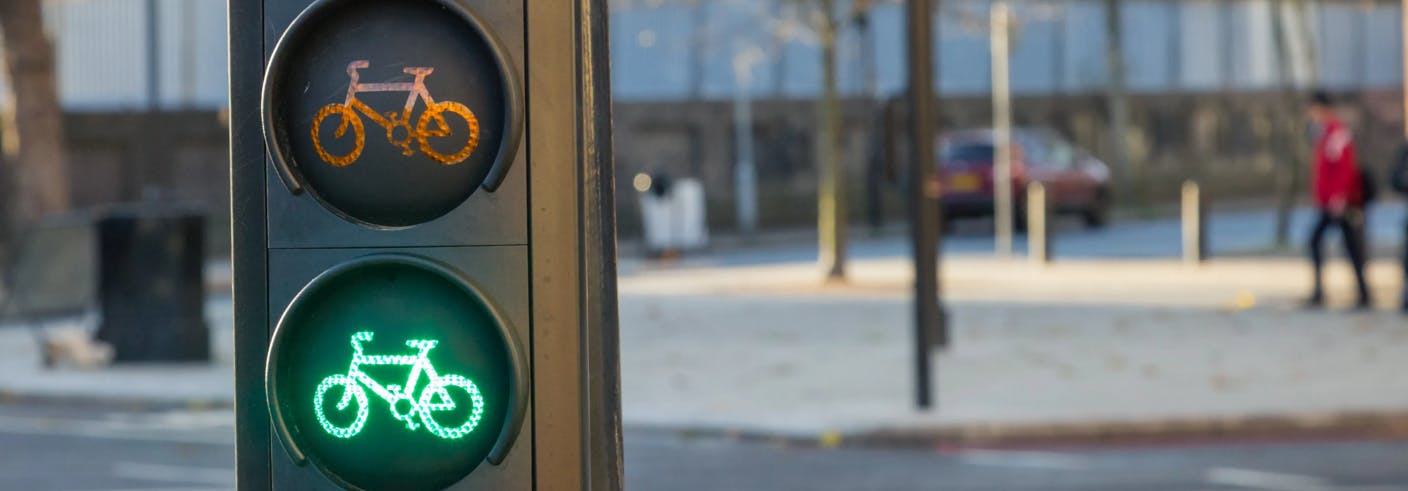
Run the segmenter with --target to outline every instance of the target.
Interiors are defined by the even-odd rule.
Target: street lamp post
[[[735,78],[734,103],[734,130],[736,161],[734,170],[736,219],[739,231],[748,236],[755,232],[757,223],[757,200],[756,183],[757,179],[753,145],[754,141],[751,96],[752,66],[763,57],[757,48],[744,48],[734,57],[733,64]]]
[[[993,171],[995,247],[997,255],[1004,258],[1011,256],[1013,247],[1014,208],[1012,182],[1013,140],[1010,82],[1010,58],[1011,16],[1007,2],[992,3],[990,14],[990,43],[991,49],[993,122],[995,153]]]

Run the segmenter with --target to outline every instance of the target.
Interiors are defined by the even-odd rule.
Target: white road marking
[[[1335,489],[1324,479],[1312,476],[1283,473],[1268,472],[1238,468],[1219,467],[1209,469],[1206,474],[1205,479],[1208,483],[1222,485],[1270,491],[1327,491]]]
[[[194,484],[223,485],[233,486],[235,482],[235,469],[180,466],[126,462],[118,462],[112,465],[112,474],[117,477],[137,480]]]
[[[960,455],[960,459],[963,463],[971,465],[1036,469],[1061,470],[1081,470],[1091,467],[1088,459],[1076,455],[1052,452],[980,450],[965,450]]]
[[[233,427],[228,435],[221,435],[206,433],[172,433],[160,434],[153,431],[161,429],[146,425],[137,427],[119,422],[35,417],[0,416],[0,433],[32,435],[51,435],[120,440],[144,441],[220,445],[234,445]]]

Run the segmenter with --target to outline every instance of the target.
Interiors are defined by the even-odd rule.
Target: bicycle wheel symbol
[[[360,118],[350,107],[337,104],[330,104],[323,107],[315,117],[312,126],[311,135],[316,151],[322,160],[333,166],[342,167],[349,165],[358,159],[363,150],[365,141],[364,125]],[[342,139],[350,127],[353,137],[352,149],[344,155],[333,155],[324,146],[321,132],[324,121],[331,116],[337,116],[337,128],[331,136],[335,139]]]
[[[369,406],[367,396],[364,389],[351,377],[339,374],[327,377],[320,383],[315,392],[314,409],[320,423],[326,432],[338,438],[346,439],[358,434],[366,423],[369,413]],[[341,387],[343,392],[335,408],[340,412],[345,410],[347,406],[355,401],[356,407],[356,415],[352,422],[345,426],[339,426],[331,421],[324,405],[325,397],[328,391],[336,387]]]
[[[446,165],[453,165],[466,159],[477,148],[479,137],[479,124],[477,119],[467,107],[457,102],[448,101],[431,104],[420,117],[415,132],[422,152],[436,162]],[[447,154],[437,152],[429,141],[429,137],[452,137],[452,129],[445,118],[446,113],[456,115],[463,119],[469,130],[469,139],[458,152]]]
[[[440,378],[441,387],[428,387],[422,392],[419,403],[421,419],[427,430],[441,438],[448,439],[458,439],[472,432],[482,419],[485,403],[482,395],[473,382],[459,375],[447,375]],[[435,419],[434,412],[453,409],[457,406],[447,389],[457,388],[465,392],[471,402],[470,414],[460,425],[448,427],[442,425]]]

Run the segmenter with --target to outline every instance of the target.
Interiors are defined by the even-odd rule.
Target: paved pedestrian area
[[[88,319],[53,322],[37,326],[0,326],[0,399],[16,398],[76,400],[95,400],[168,406],[228,406],[233,400],[233,341],[231,301],[228,295],[217,295],[206,300],[206,318],[211,330],[212,358],[210,363],[140,364],[122,364],[99,369],[83,369],[63,367],[48,369],[42,367],[39,345],[33,329],[92,329],[93,321]]]
[[[938,431],[998,432],[1064,425],[1105,426],[1170,421],[1235,421],[1273,416],[1328,422],[1349,413],[1408,413],[1408,378],[1400,374],[1408,355],[1408,323],[1392,307],[1399,288],[1395,264],[1378,263],[1372,271],[1381,302],[1378,312],[1348,311],[1351,293],[1347,268],[1338,264],[1330,272],[1332,309],[1321,312],[1301,311],[1294,302],[1308,287],[1306,267],[1298,259],[1226,258],[1198,268],[1160,259],[1072,260],[1044,267],[981,256],[961,256],[944,261],[944,288],[953,327],[953,344],[936,357],[937,410],[922,412],[912,409],[910,271],[901,257],[853,261],[849,284],[823,286],[813,263],[793,262],[695,268],[641,262],[626,264],[621,283],[621,337],[624,420],[631,427],[762,433],[828,441],[844,435]],[[26,329],[0,328],[0,397],[125,400],[193,406],[228,405],[233,394],[229,298],[215,295],[207,304],[217,358],[211,364],[118,366],[99,370],[40,369],[36,345]]]
[[[1295,302],[1308,286],[1305,266],[1300,261],[1265,259],[1225,260],[1194,269],[1174,261],[1070,262],[1042,268],[1019,262],[972,258],[946,261],[945,281],[953,331],[953,345],[936,357],[937,410],[912,410],[912,358],[908,266],[899,259],[854,262],[850,286],[822,286],[812,264],[643,271],[622,281],[622,364],[626,423],[827,438],[831,434],[1063,424],[1101,425],[1172,420],[1234,420],[1280,414],[1311,419],[1361,412],[1408,410],[1408,378],[1400,375],[1408,355],[1408,323],[1391,309],[1361,314],[1342,309],[1351,299],[1348,271],[1333,270],[1330,284],[1342,293],[1328,312],[1305,312]],[[1373,272],[1384,301],[1397,294],[1393,264],[1378,264]]]

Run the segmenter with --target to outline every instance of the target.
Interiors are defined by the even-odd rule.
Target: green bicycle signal
[[[458,270],[422,257],[397,254],[376,254],[342,261],[316,275],[293,296],[270,337],[265,373],[266,397],[274,430],[294,464],[310,466],[347,489],[443,489],[461,480],[481,465],[503,465],[527,413],[528,385],[513,326],[476,285],[469,282]]]
[[[353,355],[347,374],[336,374],[325,377],[315,390],[313,408],[322,428],[334,437],[346,439],[357,435],[366,424],[370,410],[366,389],[370,390],[387,403],[394,418],[403,422],[409,431],[415,431],[421,424],[433,435],[442,439],[452,440],[462,438],[473,431],[483,417],[485,401],[477,386],[468,378],[455,374],[440,375],[429,361],[428,354],[439,342],[435,340],[410,339],[404,342],[406,346],[415,350],[416,354],[390,355],[368,355],[363,352],[362,343],[371,341],[374,333],[362,330],[351,337]],[[467,393],[472,405],[468,418],[459,426],[445,426],[436,420],[435,412],[454,411],[458,406],[450,395],[450,388],[459,388]],[[361,366],[407,366],[411,369],[404,384],[383,385],[364,372]],[[325,410],[324,401],[328,391],[338,387],[342,388],[342,394],[335,406],[338,411],[345,411],[350,404],[356,403],[356,416],[349,425],[339,426],[330,420]],[[423,375],[427,379],[419,395],[413,394]]]

